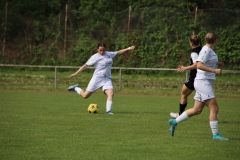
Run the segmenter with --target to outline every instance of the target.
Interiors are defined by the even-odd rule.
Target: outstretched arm
[[[75,76],[79,73],[86,69],[87,68],[89,67],[85,64],[86,65],[84,65],[78,69],[79,70],[74,73],[70,75],[70,79],[71,78]]]
[[[129,50],[134,50],[135,48],[135,46],[132,46],[118,51],[116,52],[119,54],[121,54]]]

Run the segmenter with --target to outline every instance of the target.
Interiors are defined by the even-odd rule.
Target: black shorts
[[[184,83],[187,88],[191,90],[195,90],[194,85],[194,80],[189,79],[189,80]]]

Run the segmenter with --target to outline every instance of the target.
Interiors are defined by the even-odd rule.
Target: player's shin
[[[80,87],[76,87],[75,90],[78,94],[80,94],[82,90]]]
[[[213,136],[215,134],[218,134],[218,121],[210,121],[210,125],[212,132]]]
[[[176,118],[176,122],[179,123],[183,121],[188,119],[189,117],[186,112],[187,111],[183,112],[180,116]]]
[[[106,108],[106,112],[111,111],[113,102],[108,100],[107,99]]]

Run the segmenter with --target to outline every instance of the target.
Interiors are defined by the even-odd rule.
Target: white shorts
[[[201,79],[195,79],[194,84],[194,85],[196,92],[194,98],[194,99],[198,101],[203,102],[209,99],[215,98],[214,92],[212,87],[213,83],[214,80],[208,80],[210,79],[205,80]]]
[[[103,92],[104,91],[108,89],[113,89],[113,87],[112,80],[109,78],[102,76],[93,76],[88,85],[86,90],[90,92],[93,92],[102,87]]]

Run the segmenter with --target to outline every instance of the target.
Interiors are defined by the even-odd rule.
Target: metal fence
[[[4,64],[0,64],[0,67],[9,67],[26,68],[49,68],[54,69],[54,87],[56,90],[58,83],[58,69],[77,69],[80,67],[78,66],[52,66],[34,65],[22,65]],[[112,67],[112,70],[118,70],[119,72],[119,77],[118,82],[119,90],[121,90],[122,86],[122,74],[123,70],[131,70],[148,71],[146,70],[155,71],[177,71],[177,69],[167,68],[132,68],[116,67]],[[240,74],[240,71],[238,70],[223,70],[222,72],[223,74],[227,73]],[[187,81],[189,73],[188,71],[185,73],[186,79]],[[93,67],[89,67],[89,69],[93,69]]]

